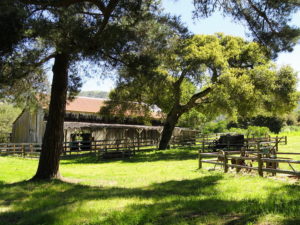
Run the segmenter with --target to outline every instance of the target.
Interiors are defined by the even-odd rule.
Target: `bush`
[[[270,134],[271,133],[269,128],[267,127],[251,126],[249,126],[247,130],[246,136],[252,137],[250,136],[258,137],[262,137]]]
[[[238,128],[234,127],[230,128],[228,131],[231,133],[243,134],[246,135],[247,133],[247,129]]]
[[[284,124],[284,120],[281,118],[277,117],[257,116],[256,117],[248,118],[239,118],[237,123],[235,122],[231,122],[228,124],[228,128],[235,127],[246,129],[248,129],[249,126],[262,127],[268,127],[270,131],[275,133],[279,133]],[[292,123],[292,121],[288,121],[291,123]]]
[[[216,122],[211,122],[207,124],[206,125],[203,129],[203,133],[205,134],[212,133],[223,133],[228,131],[227,128],[227,121],[220,121]]]
[[[291,132],[300,132],[300,126],[284,126],[281,131],[282,132],[288,133]]]
[[[271,133],[268,127],[250,126],[249,125],[248,129],[236,128],[233,127],[229,129],[229,132],[233,132],[238,134],[242,134],[249,137],[255,136],[253,137],[262,137],[270,134]]]

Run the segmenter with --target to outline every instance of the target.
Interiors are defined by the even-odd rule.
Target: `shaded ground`
[[[93,187],[77,184],[64,183],[59,181],[54,181],[50,183],[38,182],[33,183],[25,182],[10,184],[1,184],[0,203],[2,210],[0,217],[0,224],[120,224],[225,224],[249,224],[259,222],[261,216],[282,213],[286,219],[279,217],[280,221],[270,221],[264,224],[299,224],[300,220],[299,213],[300,198],[299,193],[300,187],[287,185],[277,188],[270,189],[267,199],[262,201],[258,199],[226,199],[215,187],[223,177],[219,175],[211,175],[195,179],[158,183],[141,188],[122,188],[118,187],[106,188]],[[282,198],[281,193],[289,193],[289,198]],[[134,200],[133,204],[122,205],[126,201]],[[106,206],[94,205],[106,202]],[[115,210],[107,210],[108,204]]]
[[[63,164],[72,164],[77,163],[81,164],[88,163],[86,164],[95,163],[107,163],[119,161],[131,163],[144,162],[164,161],[168,160],[169,161],[194,159],[198,158],[197,151],[194,147],[193,149],[189,149],[187,150],[183,149],[175,150],[166,150],[153,152],[137,152],[136,154],[129,158],[106,159],[98,158],[96,157],[95,153],[93,153],[79,157],[75,155],[73,156],[68,156],[64,158],[67,160],[60,162]]]
[[[197,170],[197,151],[175,150],[169,150],[161,152],[145,154],[139,154],[133,158],[121,160],[99,160],[91,156],[77,157],[62,161],[61,172],[65,178],[65,182],[60,181],[42,182],[17,182],[31,177],[36,170],[37,160],[8,157],[0,157],[0,224],[19,224],[23,225],[42,224],[155,224],[228,224],[273,224],[300,224],[300,187],[298,183],[288,184],[282,181],[241,174],[225,174],[215,171]]]

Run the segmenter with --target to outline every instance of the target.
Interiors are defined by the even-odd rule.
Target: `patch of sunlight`
[[[122,211],[122,210],[130,205],[135,204],[135,205],[152,204],[154,200],[150,199],[143,199],[135,197],[131,197],[129,198],[119,198],[98,200],[92,200],[86,201],[81,204],[82,205],[80,206],[85,208],[85,210],[94,212],[96,211],[100,211],[103,213],[113,210],[114,211]]]
[[[279,225],[284,224],[285,217],[283,215],[273,214],[269,214],[259,217],[256,223],[258,225]]]
[[[1,206],[0,209],[0,213],[3,213],[11,211],[12,207],[10,206]]]

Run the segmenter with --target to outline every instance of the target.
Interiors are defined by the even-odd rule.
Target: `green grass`
[[[197,170],[196,150],[184,150],[180,149],[161,152],[140,154],[130,159],[122,160],[102,160],[98,161],[93,157],[87,156],[70,158],[62,161],[60,171],[67,181],[35,182],[26,182],[35,172],[38,160],[9,157],[0,157],[0,224],[110,224],[228,224],[300,224],[300,184],[287,180],[277,180],[269,178],[261,178],[255,175],[230,173],[224,174],[219,171],[208,171],[210,165],[206,165],[204,169]],[[288,146],[280,146],[283,151],[300,151],[300,137],[290,137]]]

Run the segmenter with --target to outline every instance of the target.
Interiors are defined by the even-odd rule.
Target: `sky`
[[[193,20],[192,16],[192,12],[194,8],[191,0],[162,0],[163,6],[166,12],[175,15],[180,16],[182,21],[183,21],[192,33],[197,34],[213,34],[217,32],[223,32],[224,34],[238,36],[251,40],[246,35],[247,29],[240,23],[235,23],[228,17],[224,17],[218,13],[213,14],[212,16],[206,19]],[[295,70],[299,72],[298,78],[300,78],[300,42],[294,49],[294,51],[290,53],[280,53],[276,61],[279,66],[284,65],[288,65],[292,66]],[[114,81],[110,79],[95,78],[86,80],[82,88],[83,91],[93,90],[102,91],[109,91],[114,88]],[[300,11],[293,17],[292,24],[300,27]],[[297,89],[300,89],[299,84]]]

